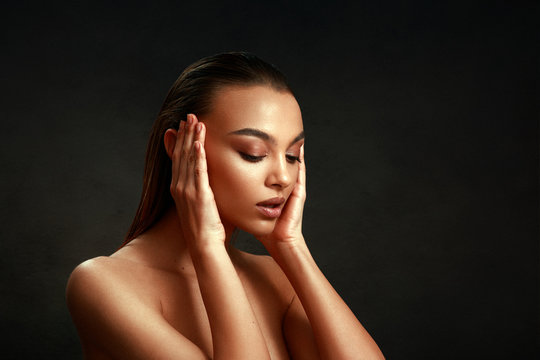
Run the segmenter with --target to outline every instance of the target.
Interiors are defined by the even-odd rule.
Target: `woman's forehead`
[[[206,125],[209,132],[218,133],[225,135],[243,129],[256,129],[277,138],[296,136],[303,131],[302,119],[300,109],[296,100],[289,92],[277,91],[267,86],[252,86],[248,87],[230,87],[223,89],[216,94],[212,106],[212,112],[200,118]]]

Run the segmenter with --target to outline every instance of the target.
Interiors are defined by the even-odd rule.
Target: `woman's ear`
[[[170,159],[172,159],[172,155],[177,141],[177,130],[170,128],[168,129],[167,129],[164,135],[164,143],[165,149]]]

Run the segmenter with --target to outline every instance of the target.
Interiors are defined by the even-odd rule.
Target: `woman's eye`
[[[290,155],[286,155],[287,161],[290,163],[300,162],[299,156]]]
[[[239,152],[240,156],[245,160],[251,162],[258,162],[262,160],[265,156],[256,156],[248,154],[241,152]]]

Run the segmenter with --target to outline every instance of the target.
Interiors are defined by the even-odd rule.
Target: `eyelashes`
[[[299,163],[301,162],[299,158],[299,156],[287,155],[287,160],[291,163],[297,162]]]
[[[262,161],[267,155],[260,156],[256,156],[241,152],[239,152],[240,156],[246,161],[256,163]],[[295,156],[287,154],[286,157],[287,161],[292,164],[296,162],[300,163],[300,161],[299,156]]]
[[[251,162],[259,162],[267,155],[261,156],[257,156],[251,155],[241,152],[239,152],[240,156],[245,160]]]

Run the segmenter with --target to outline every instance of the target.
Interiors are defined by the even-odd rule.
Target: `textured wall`
[[[442,2],[352,2],[348,4],[292,5],[284,1],[200,4],[169,1],[126,5],[16,2],[3,6],[2,97],[0,132],[1,316],[3,351],[10,358],[79,358],[79,342],[64,302],[64,286],[71,270],[84,259],[113,252],[121,242],[138,203],[145,146],[151,124],[170,85],[186,65],[203,56],[230,50],[248,50],[275,64],[287,74],[302,107],[307,137],[308,192],[304,228],[314,256],[322,269],[390,359],[454,359],[458,358],[529,359],[538,355],[539,296],[538,195],[538,59],[535,52],[538,46],[538,6],[532,1],[504,2],[494,0],[483,5],[449,5]],[[238,245],[257,248],[244,234]]]

